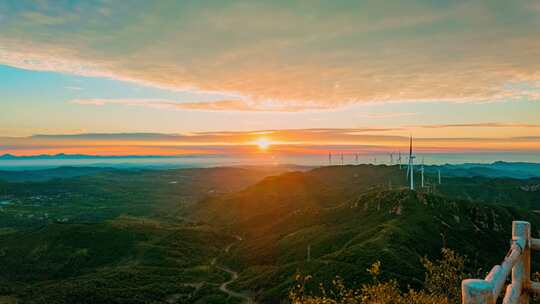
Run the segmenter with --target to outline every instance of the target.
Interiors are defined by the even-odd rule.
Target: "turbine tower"
[[[330,167],[332,164],[332,155],[330,151],[328,155],[328,161]]]
[[[393,165],[393,153],[390,153],[390,165]]]
[[[401,153],[399,150],[398,155],[399,169],[402,169],[402,162]]]
[[[440,186],[441,182],[441,172],[439,168],[438,170],[438,183]]]
[[[410,138],[409,161],[408,168],[408,175],[410,172],[410,189],[413,190],[414,190],[414,160],[415,156],[413,155],[412,140],[412,135]]]
[[[341,166],[345,165],[344,164],[344,157],[342,152],[341,154]]]
[[[421,187],[424,188],[424,157],[422,157],[421,175]]]

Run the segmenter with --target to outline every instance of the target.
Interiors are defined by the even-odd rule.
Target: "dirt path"
[[[232,277],[227,281],[220,285],[219,289],[223,292],[234,298],[241,299],[244,303],[251,304],[255,304],[255,302],[247,293],[236,292],[228,288],[228,286],[238,280],[239,276],[237,272],[227,267],[217,264],[217,259],[213,259],[212,264],[216,264],[216,268],[223,271],[228,273]],[[237,242],[242,241],[242,239],[239,235],[234,237],[238,240],[224,248],[224,253],[228,253],[231,247]]]
[[[248,295],[243,293],[232,291],[232,290],[228,288],[228,285],[234,282],[238,279],[238,273],[228,268],[220,266],[216,266],[216,268],[221,270],[230,274],[231,278],[230,280],[225,282],[220,285],[219,289],[223,292],[227,294],[232,297],[240,299],[245,303],[253,304],[254,302],[252,298]]]
[[[224,293],[231,297],[239,299],[246,304],[256,304],[252,297],[245,293],[237,292],[230,290],[228,286],[238,280],[239,274],[235,271],[227,267],[218,264],[218,259],[216,257],[211,260],[211,266],[215,266],[216,268],[229,274],[231,279],[219,285],[219,290]],[[223,250],[226,253],[228,253],[233,245],[238,242],[242,241],[242,238],[239,236],[234,236],[237,240],[227,245]],[[176,303],[181,295],[182,294],[172,294],[167,300],[168,303]],[[206,282],[201,282],[187,283],[183,286],[191,286],[197,289],[201,288]]]

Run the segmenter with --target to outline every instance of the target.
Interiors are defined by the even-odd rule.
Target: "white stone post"
[[[535,248],[540,246],[540,239],[536,245],[536,240],[531,239],[531,232],[530,223],[523,221],[514,221],[512,224],[512,245],[510,250],[502,264],[494,267],[487,276],[485,280],[477,279],[467,279],[462,282],[462,304],[495,304],[506,279],[511,272],[512,283],[507,286],[503,302],[503,304],[529,304],[529,293],[531,289],[540,289],[540,283],[533,286],[530,279],[530,254],[531,246]]]
[[[512,286],[515,283],[521,287],[517,303],[522,304],[529,304],[529,295],[528,290],[531,284],[530,265],[530,250],[531,228],[529,222],[521,221],[514,221],[512,224],[512,240],[520,245],[522,249],[521,257],[512,270]]]
[[[467,279],[462,282],[462,304],[495,304],[496,300],[493,295],[493,286],[488,282],[484,280],[480,279]]]
[[[530,281],[530,223],[522,221],[514,221],[512,224],[512,242],[520,247],[521,251],[519,258],[514,265],[511,276],[512,280],[511,284],[507,286],[506,293],[502,304],[528,304],[529,302],[528,290],[531,284]]]

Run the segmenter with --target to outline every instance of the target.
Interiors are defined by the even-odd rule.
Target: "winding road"
[[[248,295],[244,293],[236,292],[228,288],[228,286],[237,280],[239,276],[237,272],[227,267],[220,265],[216,264],[217,262],[217,258],[212,259],[212,264],[215,264],[217,269],[228,273],[231,277],[229,280],[221,284],[219,288],[220,290],[230,296],[235,298],[240,299],[245,303],[250,304],[255,304],[254,300]],[[237,242],[243,239],[239,236],[234,236],[237,240],[224,248],[224,252],[227,253],[229,252],[231,247]]]
[[[239,299],[245,304],[257,304],[249,294],[245,293],[238,292],[231,290],[228,286],[238,280],[239,276],[238,272],[217,263],[217,256],[211,260],[211,266],[213,266],[220,270],[229,274],[230,278],[228,281],[224,282],[219,285],[219,290],[224,293],[231,297]],[[235,235],[236,241],[233,242],[227,245],[223,250],[226,253],[228,253],[233,245],[238,242],[243,240],[240,236]],[[167,303],[176,303],[183,294],[173,294],[168,297]],[[204,282],[185,283],[184,286],[189,286],[193,287],[198,290],[207,282],[202,281]]]

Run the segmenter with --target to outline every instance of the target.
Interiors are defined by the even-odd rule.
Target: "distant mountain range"
[[[52,160],[61,161],[65,160],[70,163],[60,163],[55,165],[47,163],[31,166],[13,167],[8,170],[31,170],[43,167],[50,169],[57,167],[68,166],[91,166],[123,168],[166,168],[169,164],[167,160],[196,159],[201,157],[201,155],[119,155],[109,156],[101,155],[67,154],[62,153],[52,155],[44,154],[40,155],[20,156],[9,154],[0,155],[0,161],[21,160],[47,161]],[[426,172],[437,174],[440,169],[442,176],[463,177],[504,177],[522,179],[526,179],[536,177],[540,177],[540,163],[520,162],[512,162],[499,161],[491,163],[466,163],[460,164],[426,165],[425,168]],[[203,162],[188,164],[177,164],[173,167],[195,167],[220,166],[216,163],[212,164]],[[132,163],[128,164],[118,163],[118,161],[127,160],[144,160],[147,159],[162,160],[161,163]],[[204,155],[204,159],[212,159],[227,158],[223,155]],[[100,160],[100,163],[87,163],[94,160]],[[84,163],[79,164],[72,161],[82,160]],[[241,166],[237,161],[236,166]],[[293,165],[286,165],[292,168]]]
[[[466,177],[474,177],[478,176],[487,177],[506,177],[524,179],[535,177],[540,177],[540,163],[516,162],[506,162],[500,161],[488,164],[476,163],[469,163],[453,165],[448,164],[440,166],[436,165],[425,166],[426,172],[433,173],[437,173],[438,170],[441,170],[441,175],[447,176]]]
[[[108,166],[105,164],[102,166],[63,166],[52,168],[39,169],[21,170],[0,170],[0,182],[41,182],[59,178],[67,178],[83,176],[106,172],[120,174],[128,172],[143,172],[149,169],[161,170],[157,167],[151,168],[142,166],[136,167],[123,167]],[[241,166],[220,167],[224,170],[229,169],[245,169],[251,171],[262,172],[269,175],[292,171],[305,171],[311,169],[311,167],[291,165],[282,165],[278,166]],[[177,168],[165,168],[173,172]]]
[[[58,153],[60,154],[43,154],[39,155],[19,156],[14,155],[10,154],[4,154],[0,156],[0,160],[25,160],[54,159],[122,159],[161,158],[182,158],[195,157],[200,155],[114,155],[110,156],[100,155],[71,154],[70,154]]]
[[[89,175],[106,171],[113,171],[113,168],[101,167],[80,167],[64,166],[58,168],[35,170],[26,170],[14,171],[0,170],[0,181],[18,182],[39,181],[45,181],[56,178],[66,178]]]

